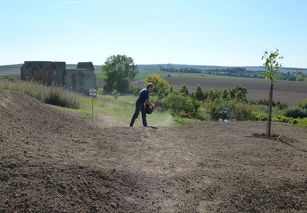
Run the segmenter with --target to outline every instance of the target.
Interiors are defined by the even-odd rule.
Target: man
[[[148,105],[148,107],[154,108],[154,105],[150,103],[149,98],[149,94],[152,93],[155,87],[154,84],[150,83],[148,83],[146,87],[147,88],[142,89],[136,102],[136,107],[135,112],[132,118],[130,123],[130,127],[133,127],[134,123],[138,116],[141,111],[142,117],[142,122],[144,127],[148,126],[147,125],[146,114],[145,105]]]

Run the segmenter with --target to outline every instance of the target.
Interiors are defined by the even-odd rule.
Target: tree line
[[[262,71],[250,70],[247,69],[242,67],[230,67],[214,69],[208,69],[188,68],[190,67],[182,68],[177,68],[169,66],[159,66],[159,70],[163,72],[185,73],[193,73],[206,74],[224,76],[240,77],[249,78],[263,78],[262,74],[263,72]],[[304,73],[300,71],[295,72],[291,72],[287,71],[288,72],[280,72],[280,75],[277,80],[296,81],[307,81],[307,74]]]

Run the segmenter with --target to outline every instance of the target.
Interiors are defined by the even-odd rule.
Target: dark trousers
[[[146,113],[145,108],[143,103],[140,103],[136,102],[136,107],[135,112],[132,118],[130,123],[130,127],[133,127],[134,123],[138,116],[141,111],[142,117],[143,126],[147,126]]]

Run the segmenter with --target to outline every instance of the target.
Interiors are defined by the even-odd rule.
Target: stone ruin
[[[48,86],[52,86],[51,85],[64,87],[65,89],[80,93],[88,93],[90,89],[96,89],[96,76],[94,71],[94,67],[92,62],[79,62],[76,68],[71,69],[66,68],[66,62],[36,61],[25,61],[21,68],[21,80],[26,80],[38,82]]]

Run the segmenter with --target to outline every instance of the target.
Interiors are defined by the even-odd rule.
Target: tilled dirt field
[[[252,136],[256,133],[263,133],[265,124],[261,122],[217,123],[207,123],[200,125],[166,128],[130,128],[122,127],[104,128],[79,118],[77,114],[61,111],[53,107],[42,104],[27,96],[10,92],[0,92],[0,212],[307,212],[307,129],[274,122],[274,133],[281,135],[280,140],[269,140]]]

